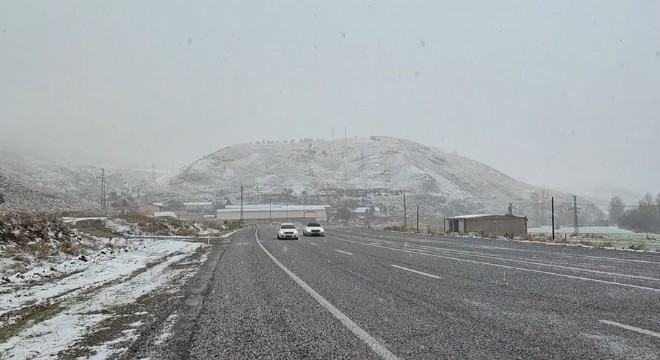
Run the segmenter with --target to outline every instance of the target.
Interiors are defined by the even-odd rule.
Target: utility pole
[[[155,182],[155,162],[153,162],[152,165],[152,181]]]
[[[101,181],[101,193],[100,206],[102,211],[105,212],[107,207],[106,200],[106,189],[104,172],[104,168],[102,168]]]
[[[573,198],[574,198],[574,202],[572,210],[574,211],[574,234],[575,236],[579,235],[579,231],[578,214],[577,200],[577,196],[574,195]]]
[[[404,191],[403,195],[403,199],[404,213],[404,229],[407,229],[407,215],[406,200],[406,196]]]
[[[508,206],[508,214],[509,216],[513,216],[513,203],[509,203]]]
[[[303,222],[306,222],[306,190],[304,190],[303,193]]]
[[[244,219],[243,197],[243,195],[244,188],[242,185],[240,188],[240,214],[239,227],[241,227],[243,223]]]
[[[270,199],[269,202],[269,224],[272,224],[272,199]]]
[[[420,205],[416,204],[416,232],[419,233],[419,206]]]
[[[555,221],[554,202],[554,197],[551,197],[551,204],[552,222],[552,238],[554,241],[555,237]]]

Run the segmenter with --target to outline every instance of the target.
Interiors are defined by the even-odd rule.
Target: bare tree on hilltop
[[[619,223],[625,212],[625,204],[620,196],[615,196],[610,200],[609,205],[609,220],[611,224],[619,224]]]
[[[647,193],[638,203],[638,207],[624,211],[617,225],[623,228],[639,232],[649,232],[660,233],[660,194],[654,199],[652,193]]]
[[[547,206],[546,206],[550,198],[550,194],[548,190],[544,189],[535,189],[530,195],[530,200],[533,205],[534,209],[535,221],[540,225],[544,225],[544,221],[543,221]]]

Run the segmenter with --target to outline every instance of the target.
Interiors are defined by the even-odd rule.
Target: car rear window
[[[281,225],[281,227],[279,228],[284,229],[294,229],[296,228],[295,225]]]

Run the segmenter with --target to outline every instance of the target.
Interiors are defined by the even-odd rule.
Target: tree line
[[[610,201],[609,206],[609,217],[610,223],[615,224],[622,228],[638,232],[649,232],[660,233],[660,192],[654,199],[652,193],[647,193],[642,199],[638,201],[638,205],[634,206],[627,206],[622,199],[618,196],[613,197]]]

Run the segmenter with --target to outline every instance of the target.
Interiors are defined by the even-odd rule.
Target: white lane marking
[[[259,239],[258,234],[259,228],[255,232],[255,240],[266,254],[270,257],[273,262],[277,265],[290,277],[310,295],[321,305],[327,310],[355,335],[364,342],[378,355],[383,359],[398,360],[398,357],[392,353],[383,345],[370,335],[333,305],[319,294],[280,262],[263,246]]]
[[[555,255],[565,257],[590,259],[603,260],[615,262],[629,262],[651,264],[660,265],[660,262],[647,260],[615,258],[610,257],[589,255],[558,253],[551,253]],[[432,240],[401,236],[397,237],[386,236],[380,235],[379,237],[383,239],[398,240],[406,239],[404,241],[410,240],[436,244],[459,245],[454,241],[443,240],[437,238]],[[535,252],[547,254],[547,251],[528,249],[519,249],[500,246],[502,247],[493,247],[500,250],[513,251]],[[472,245],[461,242],[460,246],[476,248],[482,248],[482,245]],[[538,244],[544,244],[542,243],[527,241],[523,241],[513,240],[516,242]],[[366,240],[373,240],[364,233],[361,237]],[[460,241],[473,241],[476,239],[466,238],[461,238]],[[344,236],[356,236],[355,232],[351,232],[350,234],[341,234]]]
[[[660,292],[660,289],[630,284],[621,283],[572,275],[556,273],[551,272],[505,265],[501,264],[497,264],[479,261],[432,254],[416,251],[406,250],[371,244],[366,244],[359,242],[347,240],[344,240],[337,238],[338,240],[357,244],[365,246],[371,246],[386,249],[428,256],[453,260],[461,262],[465,262],[510,269],[531,272],[568,278],[573,279],[581,280],[620,286],[653,291]]]
[[[450,249],[428,246],[407,244],[407,249],[414,250],[421,252],[427,251],[455,253],[460,255],[484,258],[503,261],[549,267],[565,270],[594,273],[604,275],[637,279],[660,282],[660,279],[656,278],[639,275],[635,275],[589,269],[566,266],[551,263],[513,259],[476,252]],[[390,241],[382,241],[376,244],[382,245],[397,246],[402,244]]]
[[[636,327],[607,320],[599,320],[599,322],[610,325],[637,332],[643,334],[653,336],[657,338],[660,338],[660,333],[655,332],[641,328]]]
[[[391,266],[396,268],[414,273],[425,276],[430,277],[436,279],[442,279],[441,277],[427,273],[411,269],[400,266],[395,265],[391,265]]]
[[[311,243],[309,243],[310,245],[319,246],[318,244],[314,243],[309,242]]]
[[[340,250],[335,249],[336,252],[338,252],[352,256],[355,254],[348,252]]]

